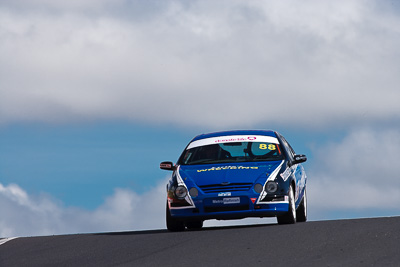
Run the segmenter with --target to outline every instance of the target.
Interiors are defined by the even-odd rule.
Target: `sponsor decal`
[[[293,167],[288,168],[282,173],[280,175],[285,182],[291,174],[295,171],[298,165],[299,164],[296,164],[292,166]]]
[[[225,198],[217,200],[213,200],[212,203],[215,204],[222,204],[226,205],[233,204],[239,204],[240,202],[240,197],[233,197],[229,198]]]
[[[171,168],[174,166],[172,164],[168,163],[161,163],[160,166],[160,168]]]
[[[250,200],[252,201],[253,205],[257,199],[258,198],[250,198]]]
[[[206,169],[200,169],[196,171],[199,172],[212,171],[229,170],[246,170],[253,169],[257,169],[260,167],[254,166],[222,166],[220,167],[214,167]]]
[[[197,140],[193,142],[188,145],[187,149],[190,149],[196,147],[214,144],[224,143],[241,142],[261,142],[266,143],[279,144],[279,142],[277,138],[270,136],[265,136],[259,135],[255,136],[251,135],[234,135],[230,136],[226,136],[214,137]]]
[[[245,141],[245,142],[248,141],[253,141],[257,139],[257,137],[253,136],[248,136],[250,137],[245,138],[247,137],[236,137],[224,139],[218,139],[213,142],[218,143],[236,142]]]
[[[280,175],[285,182],[291,174],[291,170],[292,172],[291,168],[287,168],[284,172],[280,174]]]
[[[222,192],[217,195],[219,196],[231,196],[231,192]]]

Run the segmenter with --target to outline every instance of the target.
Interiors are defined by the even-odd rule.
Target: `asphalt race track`
[[[0,245],[0,266],[400,266],[400,217],[385,217],[381,218],[310,222],[291,225],[282,225],[272,224],[245,226],[206,228],[200,231],[189,231],[174,233],[165,230],[68,235],[17,238]]]

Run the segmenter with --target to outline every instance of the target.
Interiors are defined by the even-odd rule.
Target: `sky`
[[[172,173],[158,169],[161,161],[176,161],[187,143],[197,134],[230,129],[272,129],[282,133],[298,153],[308,155],[308,161],[304,164],[308,177],[309,220],[327,220],[400,215],[400,182],[396,166],[400,142],[400,2],[388,0],[293,1],[193,0],[136,1],[122,0],[53,1],[47,0],[0,1],[0,211],[0,237],[165,229],[166,182]],[[208,221],[205,226],[256,223],[275,223],[273,218],[232,221]]]

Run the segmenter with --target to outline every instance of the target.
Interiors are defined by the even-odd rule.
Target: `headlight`
[[[263,188],[264,187],[260,184],[258,183],[254,185],[254,191],[257,193],[261,193]]]
[[[269,181],[269,183],[268,181],[265,187],[265,190],[269,193],[275,193],[278,189],[278,185],[277,183],[273,181]]]
[[[189,192],[190,196],[195,198],[196,197],[198,196],[198,190],[194,187],[190,189]]]
[[[187,195],[187,189],[183,186],[178,186],[175,190],[175,194],[178,199],[182,199],[186,197]]]

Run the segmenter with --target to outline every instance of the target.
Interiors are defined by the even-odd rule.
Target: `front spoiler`
[[[240,219],[248,217],[274,217],[285,214],[289,211],[289,202],[284,201],[280,202],[268,202],[260,204],[249,205],[248,209],[242,210],[218,211],[206,212],[207,206],[206,208],[200,205],[195,208],[173,209],[175,208],[170,209],[171,216],[177,220],[189,221],[194,220],[203,220],[216,219],[221,220]]]

